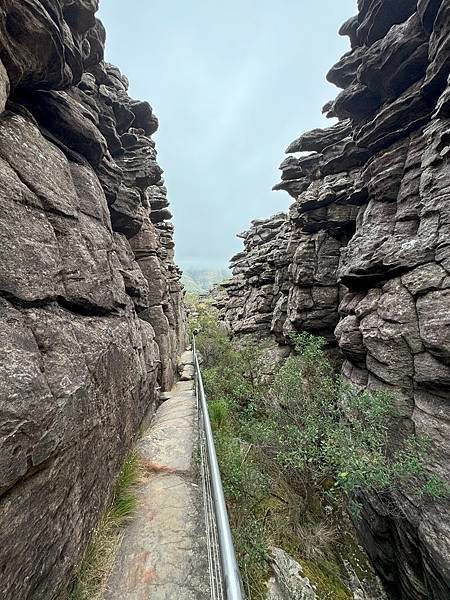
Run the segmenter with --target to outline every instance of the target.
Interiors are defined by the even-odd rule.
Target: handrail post
[[[207,404],[196,348],[195,336],[192,336],[192,345],[196,378],[196,391],[198,404],[202,414],[208,463],[210,472],[211,486],[218,537],[225,592],[227,600],[245,600],[241,585],[241,581],[228,516],[221,478]]]

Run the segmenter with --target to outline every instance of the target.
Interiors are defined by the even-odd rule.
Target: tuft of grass
[[[112,502],[109,510],[112,520],[116,523],[117,527],[121,527],[126,520],[133,514],[137,506],[136,486],[139,480],[140,467],[138,457],[133,451],[127,458],[124,463],[115,484],[114,492]]]
[[[208,404],[208,410],[212,426],[216,430],[224,429],[227,425],[229,414],[229,408],[227,403],[222,399],[212,399]]]
[[[122,528],[135,511],[137,506],[137,498],[136,489],[140,479],[141,469],[137,455],[133,452],[129,454],[124,463],[115,483],[112,500],[94,531],[82,562],[76,574],[73,589],[70,596],[70,600],[102,600],[108,576],[113,564],[119,546],[122,539]]]
[[[324,560],[330,552],[330,547],[337,539],[338,535],[335,524],[323,521],[308,523],[301,525],[300,523],[296,528],[296,535],[298,542],[300,554],[306,559],[315,561]]]

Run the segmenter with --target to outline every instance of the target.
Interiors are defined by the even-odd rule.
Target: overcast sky
[[[321,107],[339,91],[324,80],[327,71],[349,47],[348,39],[336,35],[340,25],[356,12],[356,0],[101,0],[100,16],[107,27],[107,59],[120,67],[131,81],[130,95],[150,102],[160,120],[160,128],[156,136],[160,165],[164,169],[176,230],[177,259],[182,266],[220,267],[227,265],[230,257],[242,247],[235,234],[247,228],[252,219],[265,217],[288,208],[291,198],[284,192],[271,192],[272,186],[279,181],[278,166],[283,159],[286,146],[301,133],[315,127],[326,126],[328,121],[321,115]]]

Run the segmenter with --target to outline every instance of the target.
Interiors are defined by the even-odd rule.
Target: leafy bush
[[[219,365],[225,366],[232,360],[233,352],[233,348],[228,335],[218,320],[216,310],[206,301],[199,301],[190,307],[193,315],[189,323],[190,334],[196,333],[196,341],[197,349],[201,354],[203,361],[203,366],[206,368]]]
[[[288,358],[277,374],[273,387],[276,403],[268,410],[273,421],[273,444],[276,449],[276,459],[283,468],[296,470],[306,476],[310,486],[320,487],[332,483],[331,491],[335,496],[341,494],[350,502],[361,491],[371,491],[380,493],[399,490],[406,481],[416,493],[423,493],[432,487],[426,471],[425,459],[429,448],[427,440],[421,439],[412,434],[404,434],[403,439],[397,439],[395,447],[389,443],[394,418],[399,415],[394,398],[388,393],[381,391],[359,391],[334,375],[322,349],[325,341],[306,333],[293,336],[295,354]]]
[[[265,581],[268,577],[267,546],[279,545],[307,566],[320,591],[333,597],[352,597],[346,586],[347,570],[343,564],[352,562],[358,554],[356,569],[364,570],[364,576],[376,580],[368,564],[354,549],[358,547],[356,540],[344,559],[341,554],[350,547],[348,540],[350,524],[344,526],[346,508],[351,508],[356,516],[359,507],[355,499],[363,492],[370,490],[382,498],[397,490],[407,482],[410,490],[437,498],[448,493],[441,479],[426,475],[425,461],[428,443],[409,434],[391,444],[392,426],[398,414],[393,397],[382,391],[358,391],[337,377],[324,352],[325,340],[305,333],[292,336],[294,351],[269,381],[263,372],[264,358],[260,349],[255,343],[234,344],[218,321],[214,308],[203,303],[192,325],[197,331],[197,346],[204,360],[202,369],[221,472],[241,571],[249,599],[263,599],[266,595]]]

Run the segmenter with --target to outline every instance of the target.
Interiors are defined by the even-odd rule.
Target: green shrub
[[[207,302],[198,302],[194,308],[194,317],[190,319],[189,326],[190,334],[196,333],[196,346],[203,359],[203,367],[208,368],[215,365],[228,366],[233,360],[234,350],[229,337],[219,321],[217,317],[217,311]]]
[[[337,378],[324,352],[325,340],[305,333],[293,336],[294,352],[268,381],[261,349],[254,343],[234,344],[217,319],[217,315],[211,305],[203,304],[191,327],[197,330],[197,346],[204,359],[202,369],[223,483],[240,567],[248,598],[254,600],[264,600],[267,592],[265,582],[268,576],[267,549],[269,545],[281,546],[304,565],[323,597],[351,597],[347,583],[348,573],[344,565],[358,556],[355,566],[368,578],[376,579],[365,557],[353,550],[359,546],[350,533],[351,525],[343,516],[348,508],[356,516],[360,508],[356,500],[362,492],[373,491],[382,500],[406,484],[419,495],[436,499],[448,494],[448,490],[438,477],[427,475],[425,460],[429,449],[428,442],[409,434],[391,444],[393,424],[399,416],[393,397],[385,392],[357,390]]]
[[[208,405],[209,414],[212,426],[216,430],[223,429],[227,427],[229,418],[229,408],[227,403],[225,400],[218,398],[220,399],[215,399],[209,402]]]
[[[410,434],[397,441],[395,447],[389,445],[389,433],[395,417],[399,414],[392,396],[382,391],[359,391],[335,377],[322,349],[325,341],[306,333],[293,336],[296,353],[288,358],[277,374],[273,388],[277,403],[270,416],[276,423],[272,430],[277,439],[271,441],[277,448],[277,460],[283,468],[299,470],[312,486],[322,488],[325,482],[333,482],[331,490],[335,496],[341,493],[349,503],[359,492],[371,490],[377,493],[396,491],[405,483],[419,494],[432,487],[435,494],[439,487],[431,484],[426,472],[425,460],[429,446],[427,441]]]

